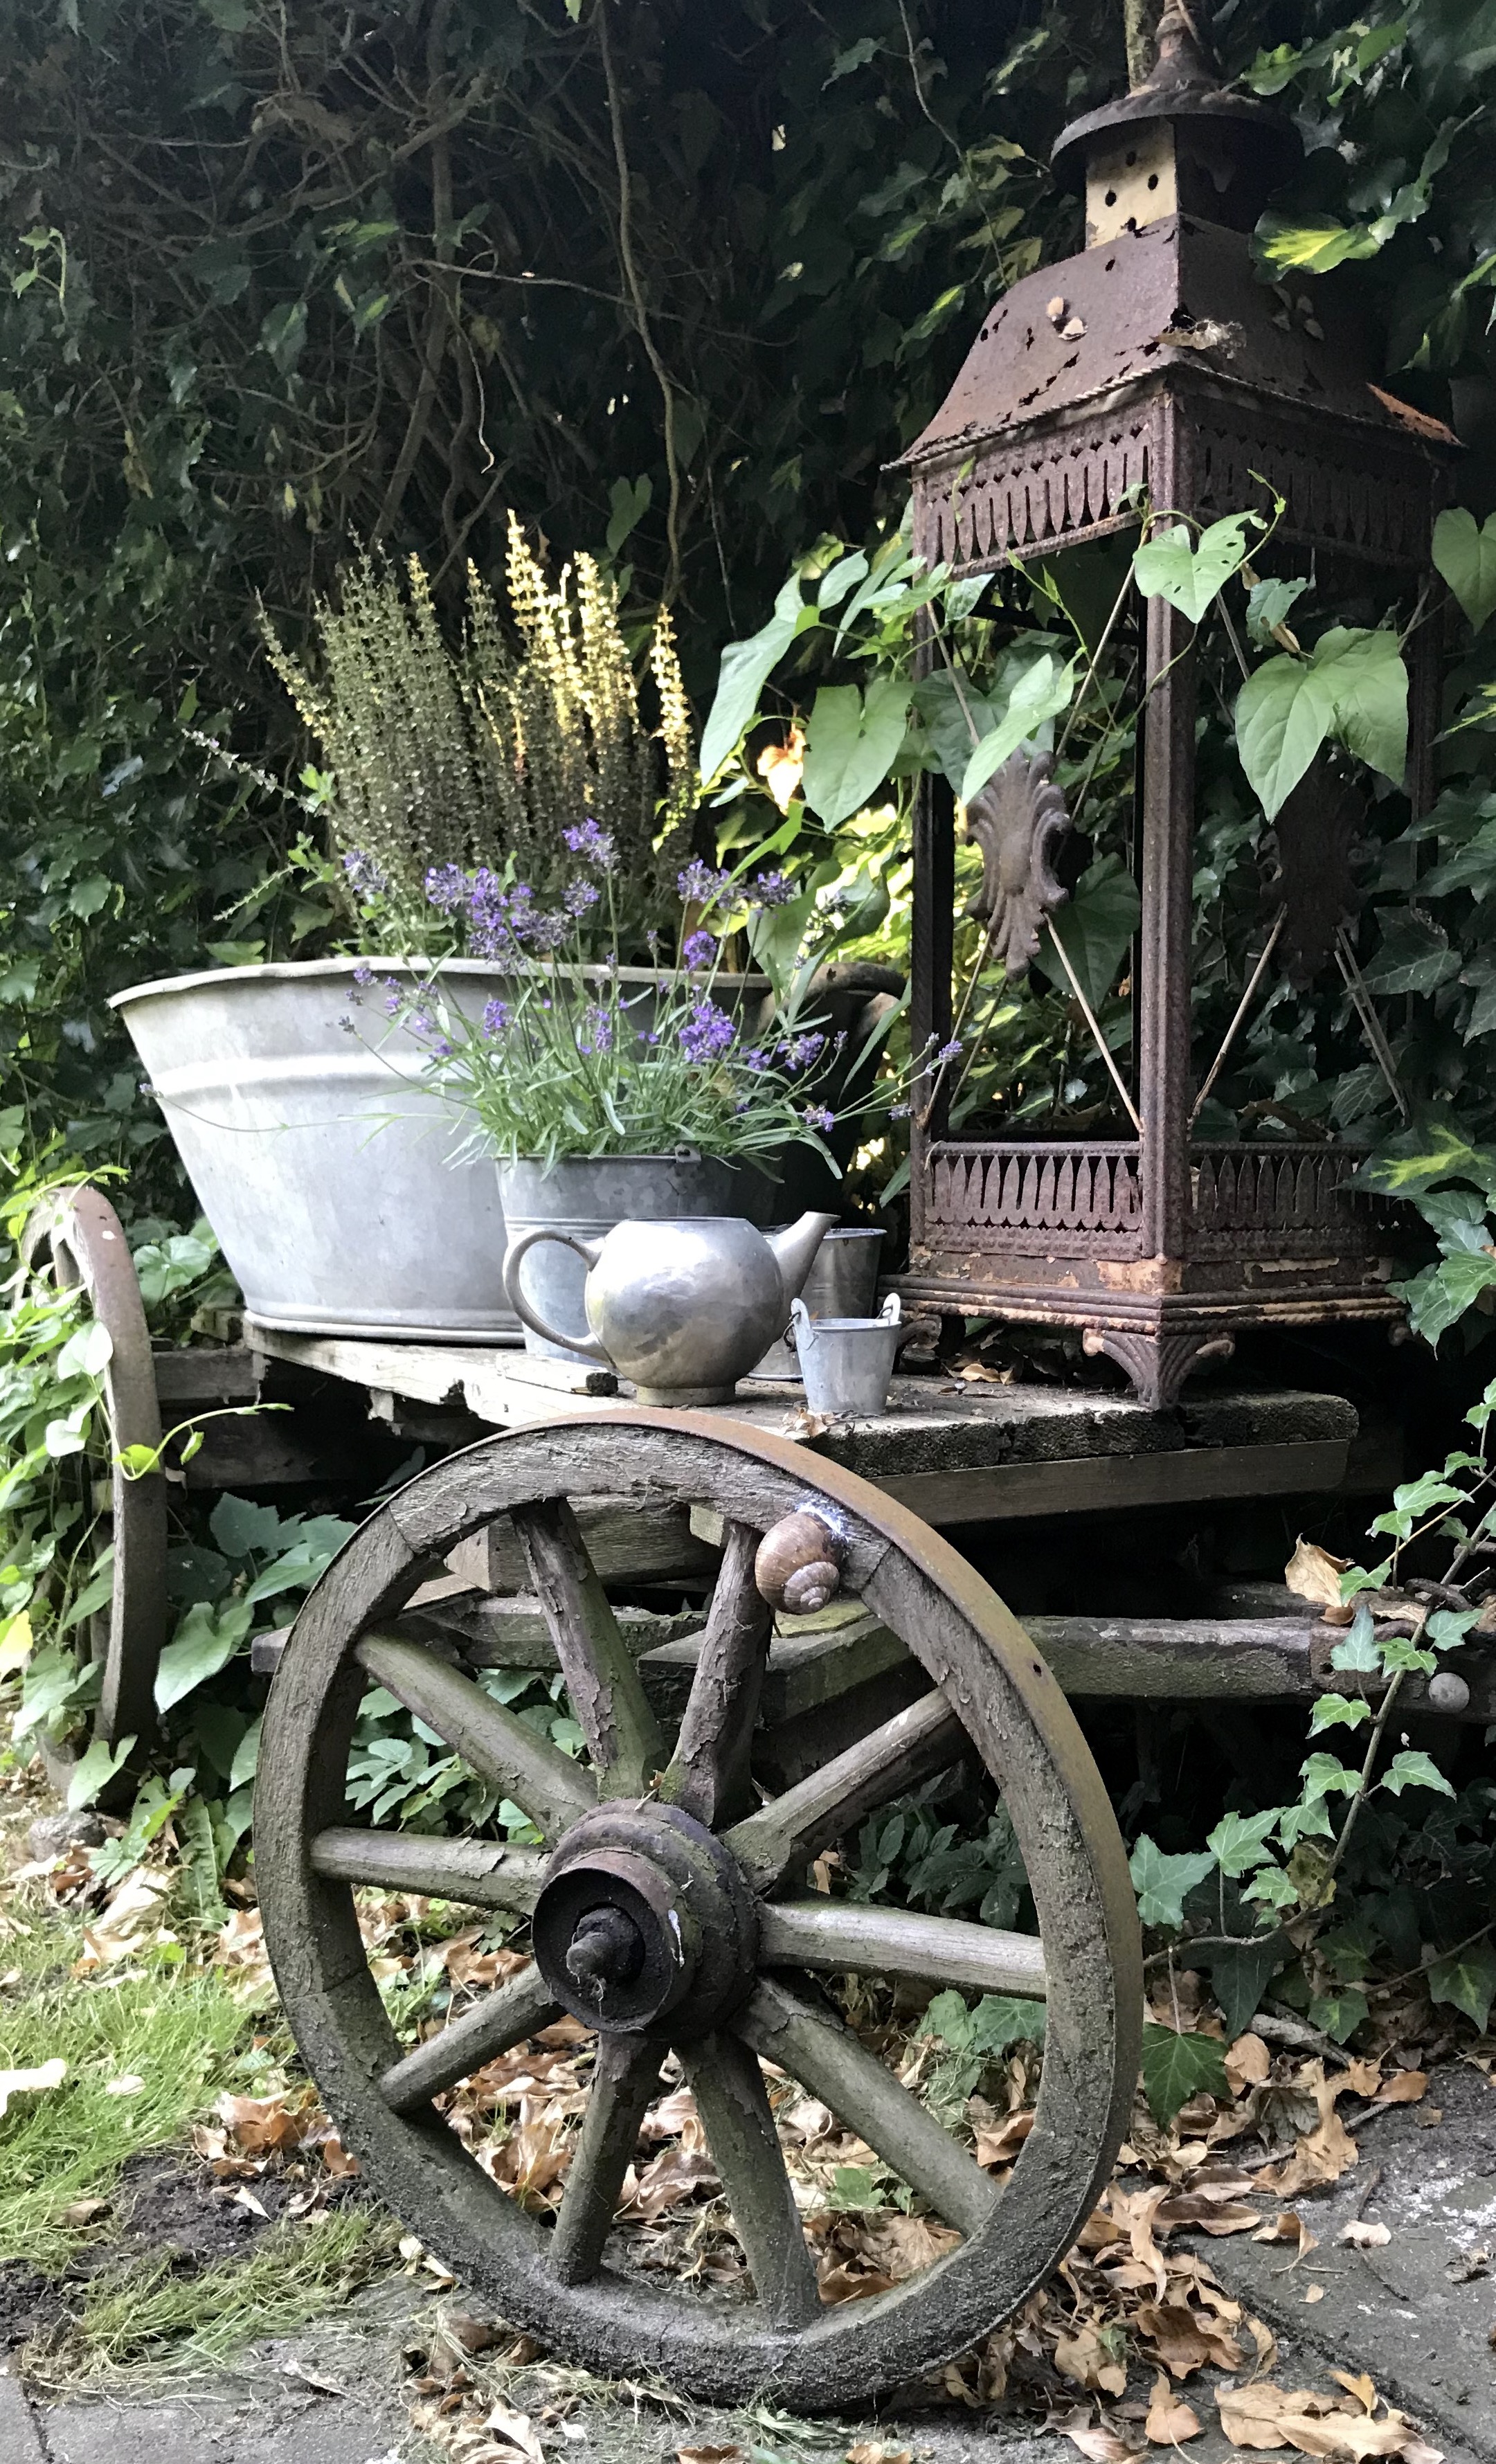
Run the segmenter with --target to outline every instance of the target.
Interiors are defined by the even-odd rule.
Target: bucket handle
[[[539,1226],[511,1241],[505,1254],[502,1271],[503,1287],[509,1304],[523,1324],[544,1339],[613,1368],[614,1364],[598,1337],[590,1332],[579,1336],[554,1329],[539,1316],[521,1291],[519,1270],[526,1253],[539,1243],[552,1240],[569,1248],[591,1269],[597,1263],[600,1245],[550,1226]]]

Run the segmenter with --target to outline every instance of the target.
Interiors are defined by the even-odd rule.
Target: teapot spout
[[[825,1234],[835,1226],[838,1218],[828,1213],[807,1212],[793,1224],[780,1231],[770,1231],[764,1235],[781,1273],[786,1302],[800,1294]]]

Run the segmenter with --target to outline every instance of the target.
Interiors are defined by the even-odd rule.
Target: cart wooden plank
[[[979,1521],[1120,1510],[1221,1498],[1323,1493],[1341,1485],[1357,1428],[1355,1410],[1339,1397],[1300,1393],[1237,1394],[1207,1390],[1169,1413],[1150,1413],[1128,1396],[1071,1389],[973,1384],[937,1375],[894,1378],[888,1412],[874,1420],[821,1425],[808,1419],[798,1386],[747,1380],[721,1416],[790,1436],[854,1470],[940,1529]],[[469,1414],[491,1426],[518,1428],[588,1410],[607,1415],[630,1404],[632,1391],[603,1371],[540,1360],[499,1348],[422,1345],[286,1334],[249,1319],[245,1341],[258,1353],[389,1395]]]

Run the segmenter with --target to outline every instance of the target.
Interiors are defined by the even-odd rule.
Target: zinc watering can
[[[602,1240],[590,1241],[546,1225],[527,1232],[509,1245],[502,1269],[505,1293],[521,1320],[542,1337],[603,1363],[634,1385],[640,1403],[694,1407],[725,1401],[773,1340],[780,1335],[834,1215],[811,1212],[781,1231],[761,1232],[742,1218],[724,1217],[658,1221],[621,1221]],[[521,1292],[519,1268],[530,1247],[547,1240],[563,1243],[587,1265],[584,1302],[589,1335],[561,1333],[541,1320]]]

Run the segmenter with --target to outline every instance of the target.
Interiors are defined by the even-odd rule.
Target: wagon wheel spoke
[[[442,2031],[387,2069],[378,2081],[385,2105],[399,2113],[417,2108],[563,2014],[539,1969],[531,1966],[488,1995]]]
[[[758,1590],[754,1569],[760,1535],[749,1526],[730,1520],[725,1527],[722,1556],[691,1691],[672,1756],[659,1793],[714,1829],[748,1802],[748,1759],[774,1613]]]
[[[489,1783],[517,1804],[547,1838],[557,1837],[596,1802],[596,1791],[589,1774],[519,1718],[487,1695],[474,1682],[422,1646],[387,1635],[365,1635],[357,1645],[357,1657],[368,1675],[386,1688]]]
[[[384,1832],[352,1826],[332,1826],[319,1833],[311,1843],[312,1869],[328,1879],[392,1891],[405,1891],[470,1905],[529,1914],[539,1893],[547,1861],[542,1852],[508,1843]]]
[[[521,1542],[532,1582],[543,1609],[575,1715],[581,1727],[605,1796],[639,1796],[648,1788],[664,1759],[662,1734],[572,1509],[563,1496],[512,1508],[512,1520]]]
[[[818,2287],[757,2056],[737,2036],[721,2034],[680,2046],[679,2053],[761,2305],[776,2327],[802,2327],[821,2312]]]
[[[577,2283],[596,2274],[612,2223],[625,2175],[635,2151],[643,2120],[657,2088],[664,2047],[623,2035],[601,2035],[583,2125],[567,2175],[565,2190],[550,2246],[550,2266],[562,2282]]]
[[[950,1764],[969,1743],[961,1721],[936,1688],[723,1835],[726,1842],[759,1891],[768,1893],[804,1866],[820,1849],[848,1832],[869,1812]]]
[[[982,2229],[999,2204],[1000,2191],[968,2153],[860,2040],[829,2013],[815,2010],[778,1980],[764,1979],[734,2024],[736,2033],[755,2051],[787,2071],[862,2139],[949,2224],[967,2236]]]
[[[1044,1997],[1046,1974],[1039,1937],[897,1908],[818,1897],[771,1903],[762,1909],[759,1929],[759,1964],[836,1970],[858,1969],[921,1980],[980,1992]]]

